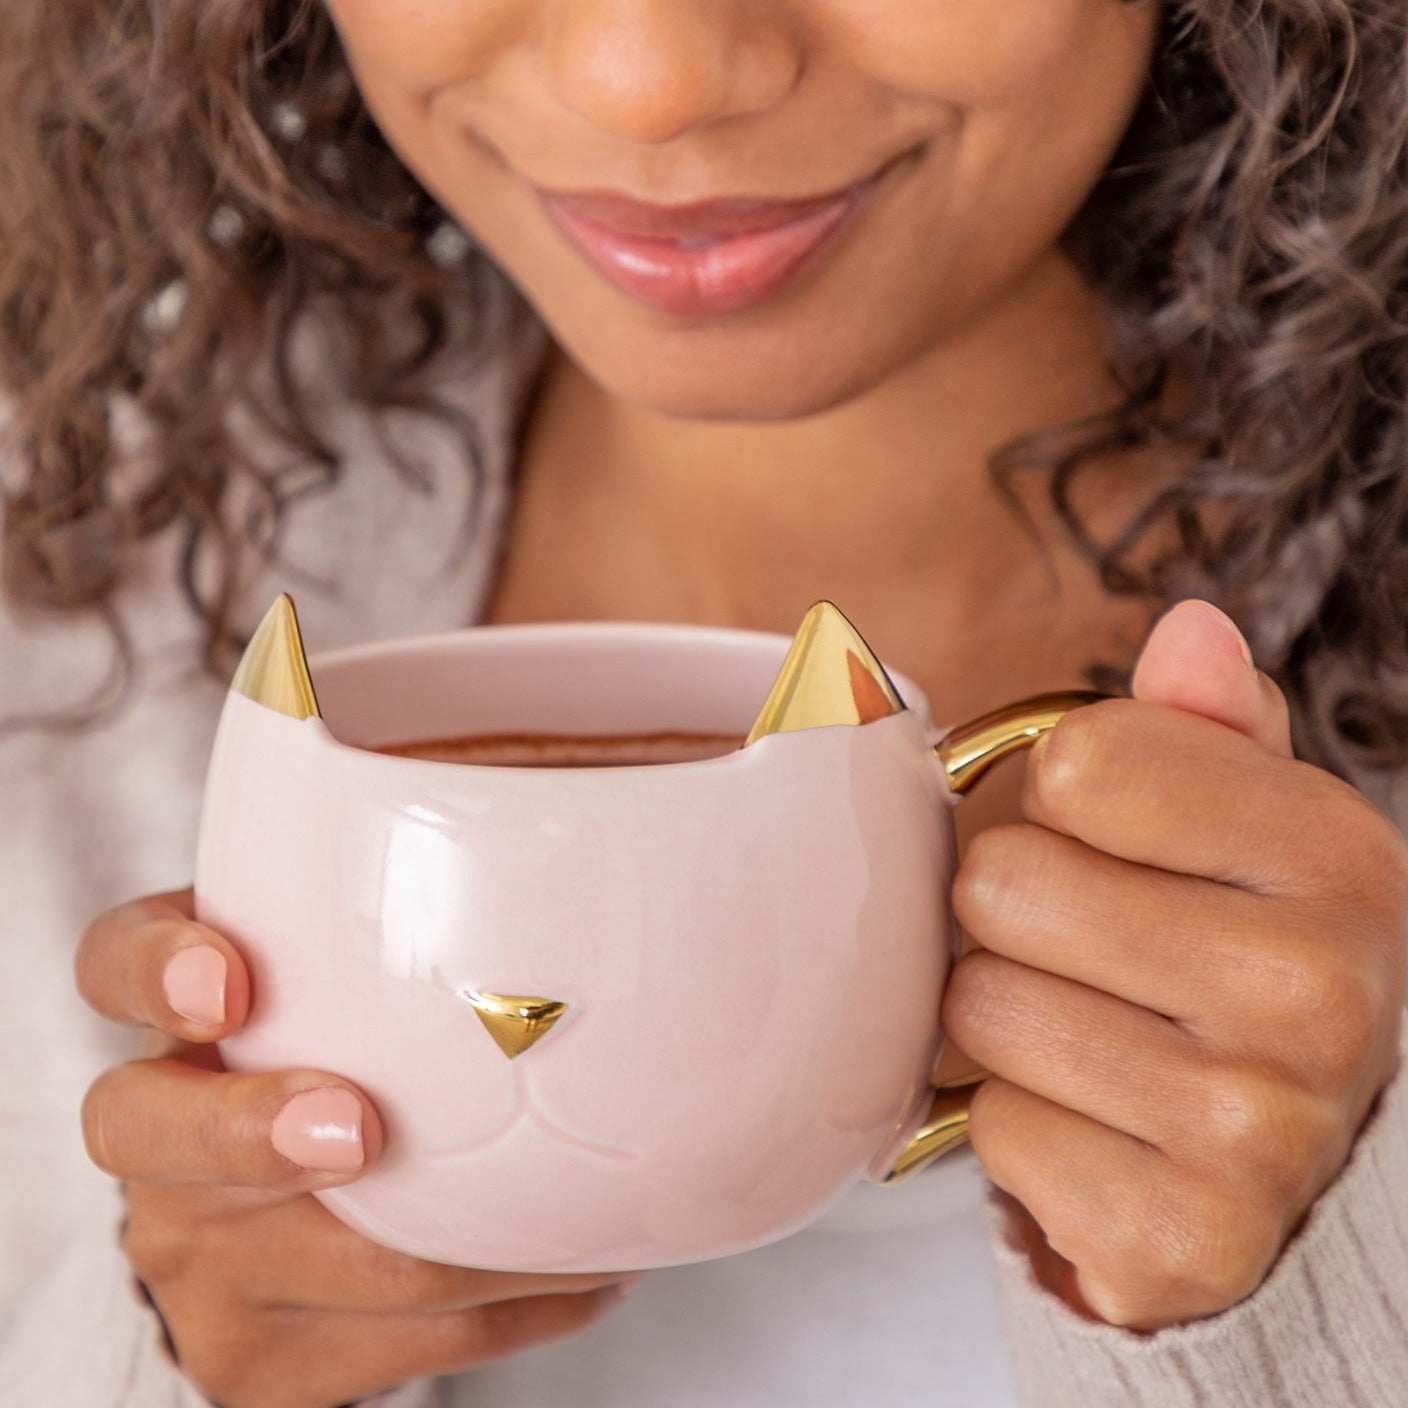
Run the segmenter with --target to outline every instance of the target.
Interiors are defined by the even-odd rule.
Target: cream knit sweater
[[[648,1275],[625,1306],[587,1335],[448,1382],[409,1384],[376,1400],[388,1408],[550,1408],[694,1408],[767,1402],[780,1408],[837,1408],[871,1402],[1016,1408],[1401,1408],[1408,1403],[1408,1092],[1400,1077],[1335,1182],[1262,1288],[1219,1317],[1146,1337],[1083,1322],[1030,1283],[1025,1266],[984,1224],[977,1172],[970,1156],[898,1190],[863,1189],[821,1228],[745,1257]],[[87,918],[119,900],[189,882],[201,780],[222,692],[195,668],[194,629],[172,590],[168,542],[122,599],[144,667],[141,696],[115,724],[80,734],[0,731],[0,1356],[0,1408],[198,1408],[205,1403],[169,1361],[117,1247],[121,1195],[84,1160],[76,1112],[86,1085],[103,1067],[132,1055],[135,1038],[88,1015],[71,990],[72,949]],[[351,415],[341,424],[350,459],[343,488],[303,508],[251,609],[284,586],[296,592],[311,648],[466,624],[481,611],[505,517],[515,402],[538,345],[531,331],[467,393],[485,437],[487,489],[468,552],[461,536],[467,492],[452,444],[421,428],[406,443],[437,484],[428,498],[409,492],[370,448],[377,440]],[[107,643],[98,627],[0,617],[0,718],[75,702],[105,672]]]

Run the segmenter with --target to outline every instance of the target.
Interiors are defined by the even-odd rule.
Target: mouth
[[[576,251],[613,286],[649,308],[677,316],[706,317],[738,312],[764,304],[795,282],[848,227],[880,183],[912,153],[904,153],[856,183],[816,197],[785,200],[726,199],[671,206],[649,204],[612,192],[536,192],[545,213]]]

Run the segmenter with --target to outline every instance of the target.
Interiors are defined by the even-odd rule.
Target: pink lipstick
[[[545,211],[572,245],[610,284],[652,309],[681,316],[721,315],[759,306],[791,284],[848,221],[878,180],[878,174],[838,192],[812,199],[787,201],[719,200],[684,206],[653,206],[611,193],[539,193]]]

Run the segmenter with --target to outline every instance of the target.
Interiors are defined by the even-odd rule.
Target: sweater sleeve
[[[168,1354],[160,1324],[138,1287],[118,1243],[122,1205],[114,1187],[112,1200],[95,1209],[87,1225],[77,1228],[68,1251],[30,1291],[21,1313],[0,1338],[0,1408],[208,1408],[214,1406],[184,1378]],[[421,1381],[364,1401],[358,1408],[440,1408],[442,1400],[435,1382]]]
[[[1021,1401],[1032,1408],[1357,1408],[1402,1408],[1408,1381],[1408,1119],[1408,1057],[1406,1050],[1396,1076],[1338,1179],[1323,1194],[1258,1291],[1219,1315],[1145,1336],[1083,1319],[1034,1282],[1025,1254],[1011,1248],[1001,1234],[1002,1209],[990,1199],[1001,1300]]]

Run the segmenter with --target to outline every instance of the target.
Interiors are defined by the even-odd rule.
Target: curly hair
[[[108,608],[134,543],[177,524],[184,535],[183,588],[203,621],[212,664],[229,663],[243,565],[298,497],[337,479],[338,455],[320,430],[290,355],[296,327],[312,307],[338,320],[341,390],[371,407],[453,415],[435,396],[435,370],[452,348],[472,344],[489,268],[445,238],[445,216],[391,152],[364,109],[329,18],[314,0],[5,0],[0,43],[0,382],[16,399],[10,454],[20,473],[4,494],[3,583],[13,601],[68,611]],[[1034,436],[998,456],[998,474],[1041,470],[1068,531],[1098,566],[1107,589],[1160,604],[1197,591],[1236,617],[1296,704],[1303,748],[1333,765],[1387,768],[1408,762],[1408,21],[1402,0],[1167,0],[1148,89],[1117,156],[1069,233],[1068,245],[1112,311],[1115,371],[1128,400],[1107,418]],[[1163,443],[1188,447],[1187,464],[1113,541],[1095,538],[1075,504],[1081,469],[1112,449]],[[235,407],[255,416],[291,453],[278,473],[254,464],[229,425]],[[142,475],[118,475],[126,450],[114,409],[126,404],[154,429]],[[236,507],[236,487],[255,493],[257,523]],[[1173,376],[1190,395],[1165,396]]]

